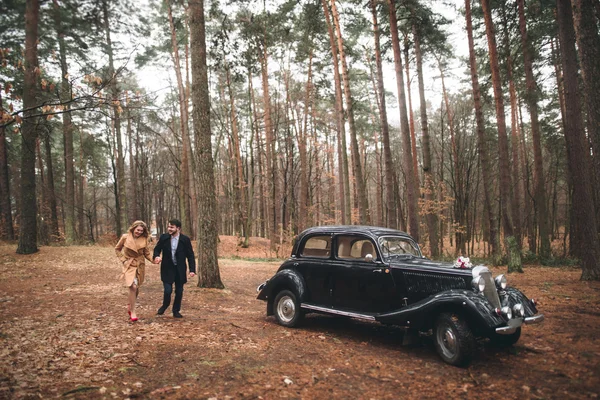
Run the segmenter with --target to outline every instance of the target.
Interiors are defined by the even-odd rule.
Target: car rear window
[[[308,239],[305,243],[304,247],[302,251],[301,256],[313,257],[317,257],[328,258],[331,252],[331,236],[315,236]]]

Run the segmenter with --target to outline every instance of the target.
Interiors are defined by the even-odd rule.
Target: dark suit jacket
[[[163,233],[160,237],[154,249],[153,255],[153,259],[157,257],[162,253],[161,272],[161,280],[167,284],[171,284],[175,281],[176,273],[176,267],[180,279],[183,283],[187,283],[186,259],[188,263],[190,272],[196,272],[196,267],[195,258],[190,238],[182,234],[180,234],[177,248],[175,254],[177,265],[175,266],[172,259],[171,246],[171,235]]]

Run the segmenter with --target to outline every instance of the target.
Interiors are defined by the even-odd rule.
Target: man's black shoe
[[[173,317],[176,318],[183,318],[183,316],[178,312],[173,312]]]
[[[157,311],[157,315],[163,315],[166,310],[166,307],[160,307]]]

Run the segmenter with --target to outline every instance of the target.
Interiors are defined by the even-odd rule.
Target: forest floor
[[[116,280],[119,273],[112,246],[42,247],[36,255],[16,255],[14,244],[0,245],[0,398],[113,398],[266,399],[281,398],[304,399],[434,399],[443,398],[476,399],[565,399],[597,398],[600,392],[600,282],[580,282],[580,269],[527,266],[524,273],[508,275],[509,284],[523,290],[528,297],[537,298],[545,323],[525,327],[520,341],[510,349],[497,349],[484,342],[470,367],[464,370],[442,363],[430,341],[403,347],[401,329],[322,315],[308,315],[302,328],[288,329],[277,325],[273,318],[265,315],[265,303],[256,299],[256,286],[274,274],[280,262],[252,261],[238,257],[269,257],[266,240],[254,239],[249,249],[238,249],[233,237],[221,237],[219,266],[225,290],[198,289],[192,281],[185,286],[181,320],[172,318],[169,311],[162,316],[154,315],[163,298],[158,266],[147,265],[147,280],[140,291],[137,323],[128,323],[125,288]],[[505,271],[505,267],[493,268],[495,274]]]

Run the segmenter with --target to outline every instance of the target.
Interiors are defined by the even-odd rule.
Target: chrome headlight
[[[525,311],[523,305],[519,303],[520,304],[516,304],[513,308],[514,315],[519,318],[520,318],[524,317]]]
[[[496,287],[498,290],[502,290],[506,289],[507,285],[507,280],[504,274],[500,274],[502,275],[499,275],[494,279]]]
[[[512,311],[509,306],[508,308],[506,305],[506,307],[502,307],[501,312],[505,315],[508,320],[512,319],[513,315],[512,316]]]
[[[482,276],[476,276],[472,281],[472,285],[474,289],[480,292],[483,292],[485,288],[485,281]]]

